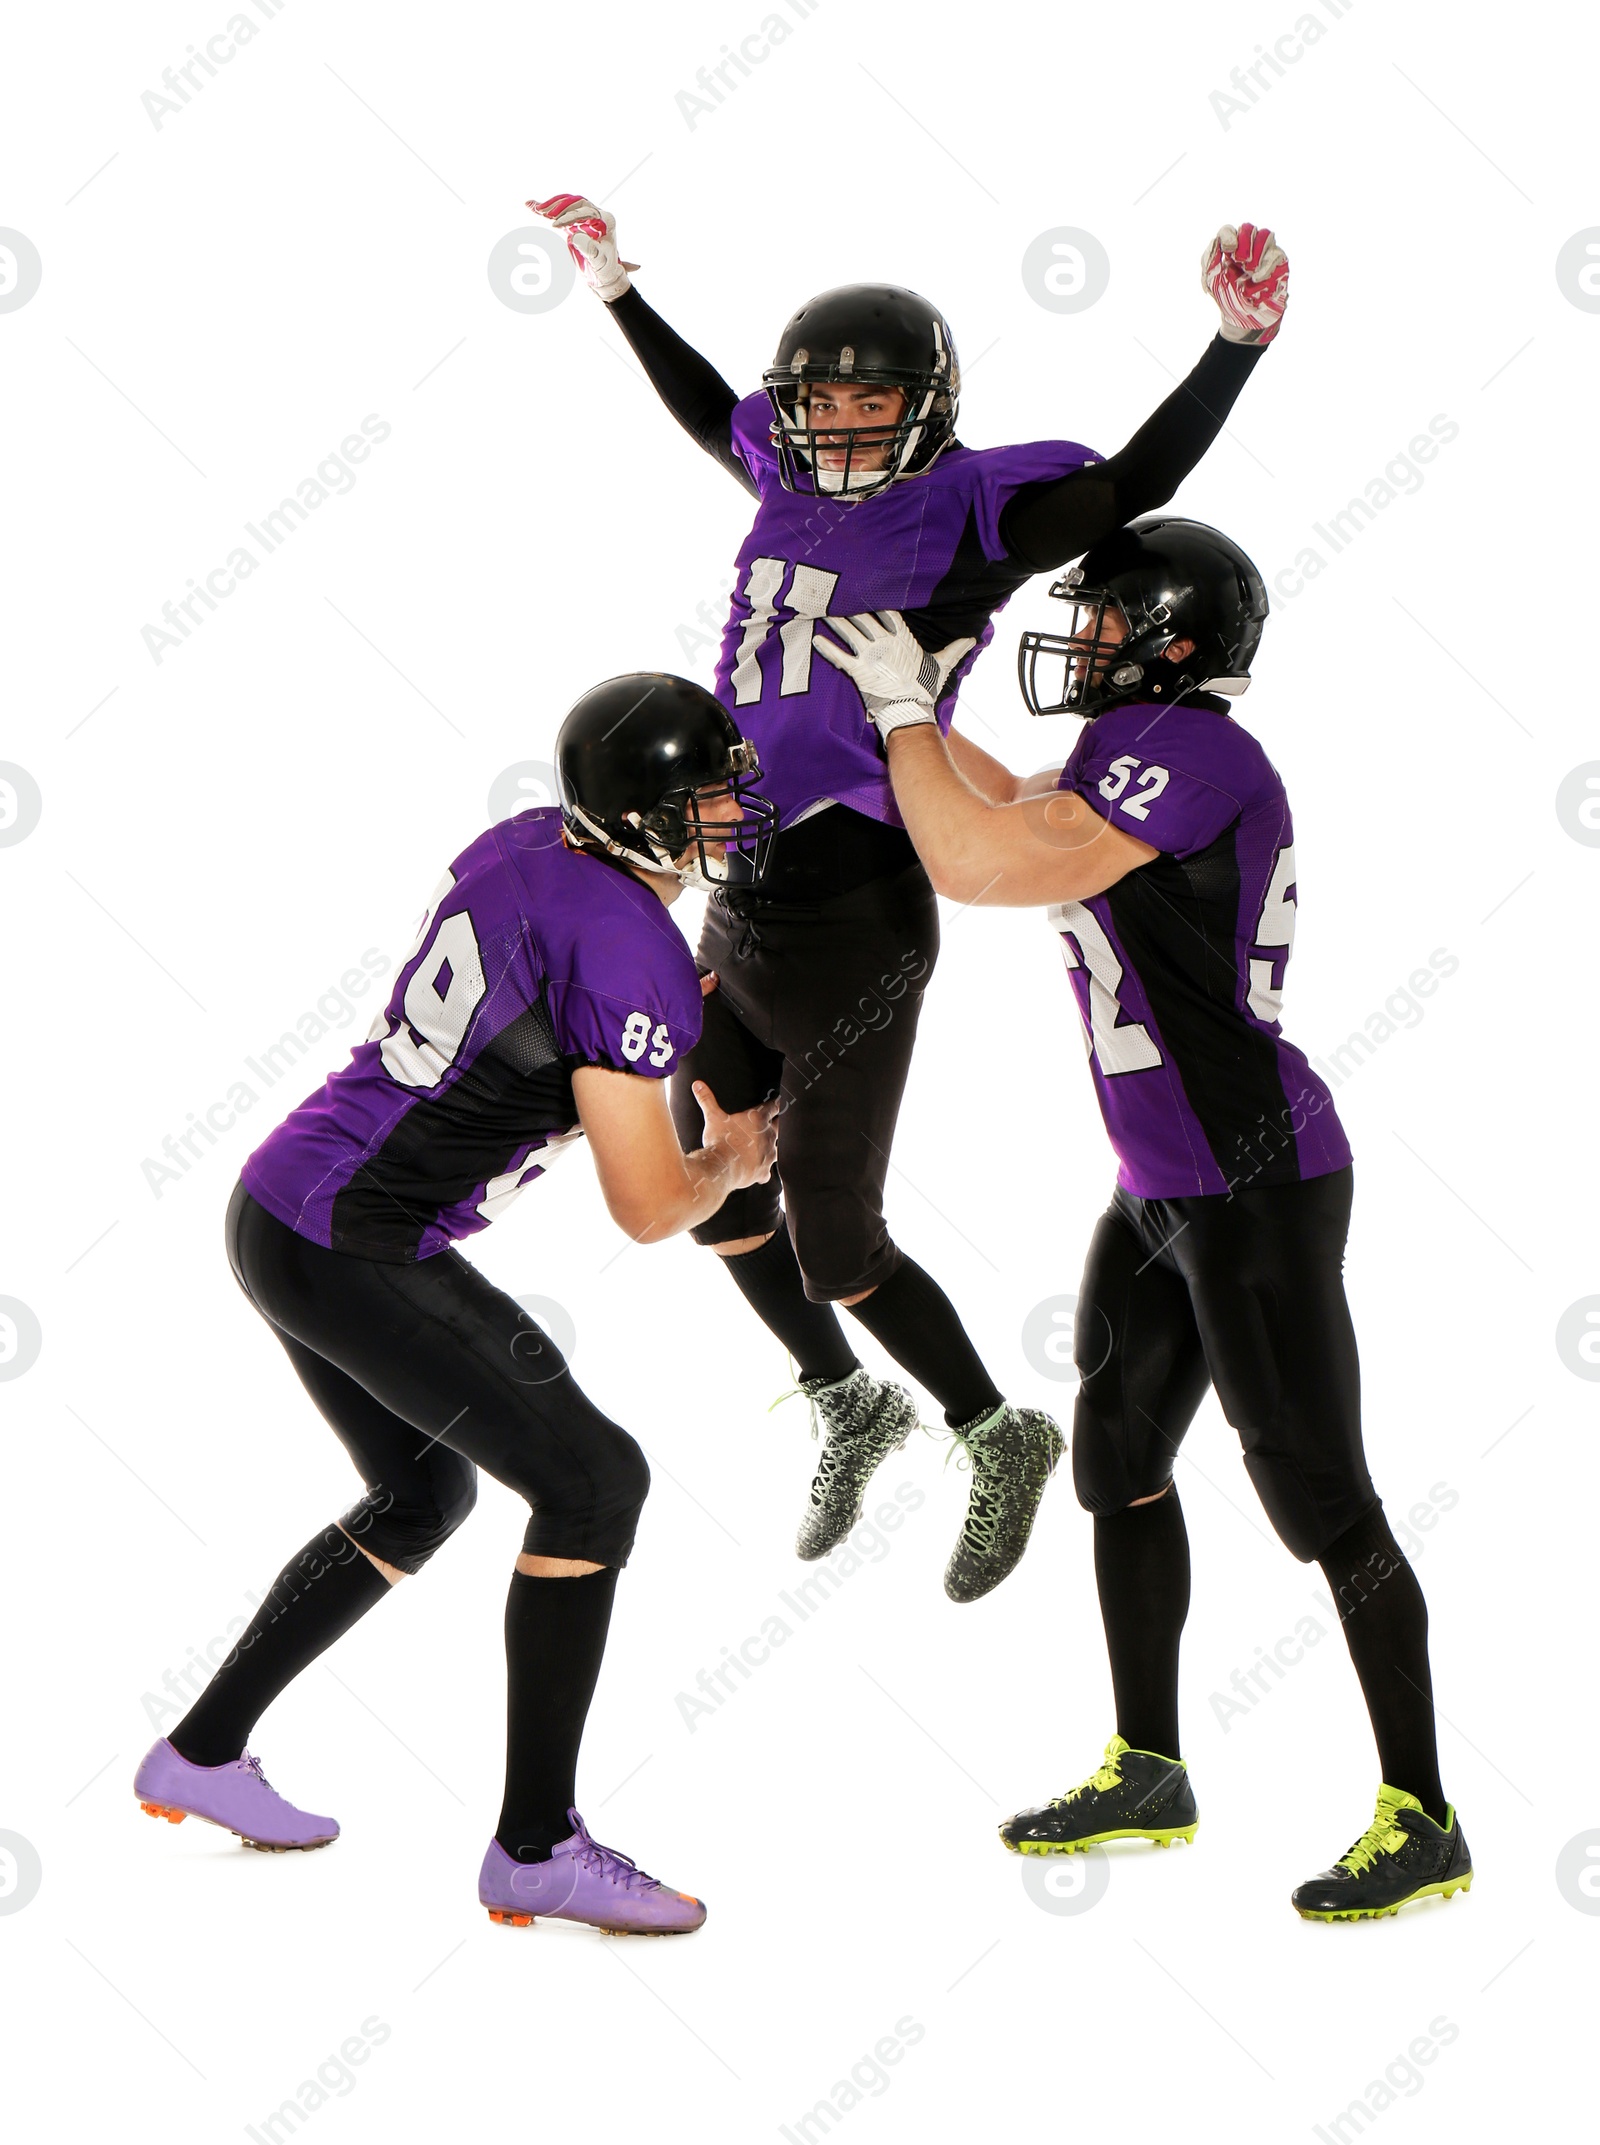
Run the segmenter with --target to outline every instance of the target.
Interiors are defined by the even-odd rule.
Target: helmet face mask
[[[1245,691],[1268,608],[1265,586],[1252,563],[1234,542],[1204,524],[1153,514],[1112,533],[1050,587],[1050,596],[1073,604],[1072,629],[1064,634],[1024,632],[1018,647],[1018,674],[1023,700],[1033,715],[1067,713],[1090,719],[1114,705],[1132,702],[1175,702],[1199,690],[1233,697]],[[1109,612],[1118,613],[1124,632],[1108,635],[1104,629]],[[1166,652],[1182,640],[1194,645],[1176,662]]]
[[[683,886],[710,893],[731,883],[756,883],[765,869],[776,820],[775,808],[755,789],[760,771],[755,746],[746,741],[733,749],[727,781],[665,794],[651,813],[635,816],[645,853],[635,858],[647,869],[676,876]],[[707,817],[704,808],[731,797],[738,809],[736,818]]]
[[[1025,701],[1033,714],[1072,713],[1088,717],[1116,697],[1129,698],[1142,681],[1148,662],[1161,658],[1165,642],[1148,650],[1131,641],[1125,629],[1111,634],[1106,631],[1107,614],[1121,614],[1115,596],[1107,589],[1070,588],[1058,580],[1049,594],[1072,602],[1073,612],[1068,631],[1057,635],[1029,632],[1023,636],[1019,674]],[[1046,666],[1060,664],[1059,672]]]
[[[889,286],[846,286],[808,301],[785,327],[774,363],[762,378],[773,412],[771,431],[782,486],[789,491],[855,499],[928,467],[953,439],[960,385],[959,362],[947,324],[937,309],[914,293]],[[809,404],[813,387],[824,384],[896,389],[904,399],[896,421],[870,425],[814,424]],[[842,467],[822,467],[821,449],[843,450]]]
[[[556,761],[564,828],[571,846],[604,855],[629,868],[675,878],[681,885],[713,892],[736,876],[744,883],[756,882],[764,871],[777,821],[776,809],[760,791],[758,752],[712,695],[689,681],[661,674],[638,674],[608,681],[582,697],[570,713],[557,740]],[[731,817],[714,810],[731,798],[736,809]]]

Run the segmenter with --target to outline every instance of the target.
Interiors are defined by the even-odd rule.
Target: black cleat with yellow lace
[[[1144,1839],[1166,1848],[1174,1839],[1193,1843],[1199,1815],[1184,1761],[1133,1748],[1119,1735],[1107,1745],[1103,1764],[1081,1784],[1043,1806],[1017,1813],[998,1828],[1002,1843],[1011,1851],[1026,1854],[1071,1854],[1116,1839]]]
[[[1374,1819],[1366,1832],[1333,1866],[1296,1888],[1290,1901],[1303,1918],[1326,1921],[1376,1918],[1398,1913],[1400,1907],[1428,1897],[1450,1898],[1457,1889],[1470,1890],[1473,1874],[1471,1859],[1453,1806],[1447,1806],[1447,1823],[1441,1826],[1427,1816],[1415,1795],[1381,1784]]]

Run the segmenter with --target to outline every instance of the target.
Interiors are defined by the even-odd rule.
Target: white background
[[[796,2124],[905,2018],[923,2033],[836,2121],[849,2140],[1077,2135],[1120,2121],[1157,2136],[1314,2137],[1360,2096],[1383,2138],[1489,2136],[1577,2087],[1599,1924],[1557,1888],[1559,1850],[1600,1823],[1588,1664],[1592,1391],[1557,1355],[1560,1314],[1599,1288],[1587,1119],[1595,854],[1557,819],[1557,784],[1600,752],[1587,680],[1596,319],[1557,288],[1557,251],[1592,223],[1593,29],[1577,11],[1357,3],[1224,126],[1211,95],[1295,25],[1296,4],[956,10],[825,1],[691,128],[675,97],[763,21],[763,1],[584,11],[289,3],[158,128],[140,98],[226,21],[216,3],[28,12],[9,29],[0,219],[39,248],[41,290],[0,322],[5,439],[5,759],[39,784],[41,823],[1,855],[9,1008],[2,1293],[30,1307],[43,1351],[4,1395],[6,1745],[0,1820],[42,1859],[38,1897],[0,1921],[3,2027],[26,2134],[213,2141],[258,2127],[370,2018],[390,2033],[303,2123],[316,2140],[524,2132],[754,2141]],[[1423,1541],[1445,1772],[1480,1866],[1473,1895],[1355,1928],[1301,1924],[1286,1895],[1364,1828],[1378,1772],[1344,1646],[1254,1502],[1230,1431],[1208,1401],[1179,1471],[1196,1571],[1184,1656],[1185,1743],[1204,1818],[1194,1849],[1116,1851],[1104,1896],[1083,1912],[1045,1911],[993,1825],[1089,1771],[1113,1726],[1084,1517],[1062,1477],[1019,1573],[981,1605],[956,1609],[939,1587],[966,1485],[920,1437],[880,1478],[926,1498],[869,1564],[692,1733],[675,1700],[777,1609],[813,1452],[778,1349],[689,1244],[621,1252],[580,1158],[472,1247],[492,1278],[565,1307],[586,1389],[643,1439],[657,1470],[579,1775],[590,1823],[712,1911],[692,1943],[630,1946],[566,1928],[491,1929],[473,1891],[501,1780],[502,1590],[522,1529],[516,1500],[489,1482],[470,1526],[273,1709],[255,1739],[277,1784],[346,1827],[332,1852],[267,1858],[206,1827],[148,1824],[129,1791],[162,1677],[219,1636],[353,1489],[346,1464],[227,1274],[220,1220],[239,1162],[366,1027],[374,1000],[156,1197],[142,1167],[370,947],[394,961],[443,865],[479,831],[501,770],[545,757],[572,697],[621,669],[711,670],[678,636],[721,602],[749,503],[670,423],[588,292],[531,316],[497,300],[485,264],[528,198],[570,187],[614,205],[643,292],[746,392],[803,295],[871,275],[935,295],[968,359],[961,434],[973,447],[1063,434],[1111,452],[1199,356],[1214,326],[1195,267],[1221,219],[1272,222],[1294,262],[1288,325],[1179,505],[1230,530],[1273,576],[1439,414],[1460,436],[1270,622],[1244,718],[1285,773],[1298,823],[1302,917],[1285,1024],[1324,1056],[1441,947],[1459,969],[1338,1091],[1358,1160],[1349,1285],[1363,1347],[1371,1466],[1396,1520],[1442,1485],[1457,1497]],[[1038,920],[1001,911],[950,918],[896,1150],[891,1223],[954,1296],[1008,1391],[1071,1411],[1020,1347],[1026,1312],[1070,1289],[1113,1177],[1056,948]],[[158,665],[140,634],[372,413],[393,429],[356,474]],[[1040,582],[1012,606],[966,697],[972,733],[1022,767],[1065,755],[1067,727],[1029,722],[1011,682],[1016,631],[1051,611]],[[1092,231],[1111,257],[1108,293],[1080,314],[1048,312],[1022,286],[1023,249],[1059,225]],[[1210,1698],[1309,1614],[1329,1635],[1225,1731]],[[1457,2030],[1386,2102],[1370,2084],[1437,2020]]]

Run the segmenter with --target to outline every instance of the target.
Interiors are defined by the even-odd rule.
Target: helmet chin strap
[[[1251,680],[1248,675],[1217,677],[1202,680],[1197,689],[1228,697],[1238,697],[1248,690]]]
[[[917,447],[922,438],[924,423],[930,412],[937,393],[937,389],[931,388],[925,393],[921,406],[916,414],[916,421],[909,433],[901,452],[894,474],[903,473],[914,458]]]
[[[698,835],[693,845],[694,862],[682,866],[646,833],[636,814],[635,821],[649,856],[649,861],[637,851],[615,840],[574,802],[570,809],[604,853],[630,866],[657,871],[663,876],[673,876],[686,888],[713,894],[727,879],[726,859],[708,861],[704,868],[700,862],[701,841]],[[714,870],[717,861],[722,865],[719,873]]]
[[[874,471],[849,471],[817,469],[813,473],[819,492],[828,495],[863,493],[880,488],[897,473],[886,469]]]

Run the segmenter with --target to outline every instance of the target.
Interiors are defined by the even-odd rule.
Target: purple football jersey
[[[732,608],[716,673],[715,692],[759,749],[762,786],[786,826],[827,798],[881,821],[900,826],[880,741],[853,684],[814,650],[813,631],[826,618],[894,608],[904,614],[926,648],[973,634],[978,643],[952,674],[939,707],[940,726],[947,732],[960,684],[993,633],[993,616],[1036,570],[1005,553],[998,528],[1002,507],[1021,485],[1058,478],[1101,458],[1083,446],[1056,441],[977,451],[951,446],[924,472],[851,499],[788,492],[780,485],[767,396],[760,392],[739,402],[732,417],[733,445],[758,486],[760,501],[753,526],[738,554]]]
[[[590,1063],[661,1080],[700,1037],[703,1001],[693,956],[657,895],[624,870],[563,846],[560,810],[539,807],[489,829],[455,860],[439,884],[399,970],[388,1006],[350,1058],[255,1151],[241,1172],[248,1192],[280,1220],[321,1245],[395,1263],[425,1258],[487,1225],[580,1134],[571,1072]]]
[[[1100,895],[1051,908],[1082,1017],[1096,1091],[1126,1191],[1151,1198],[1228,1192],[1236,1187],[1303,1180],[1346,1167],[1351,1154],[1327,1087],[1281,1031],[1279,1016],[1298,904],[1292,822],[1283,783],[1256,739],[1227,716],[1197,706],[1119,706],[1087,723],[1058,781],[1111,823],[1162,852]]]

